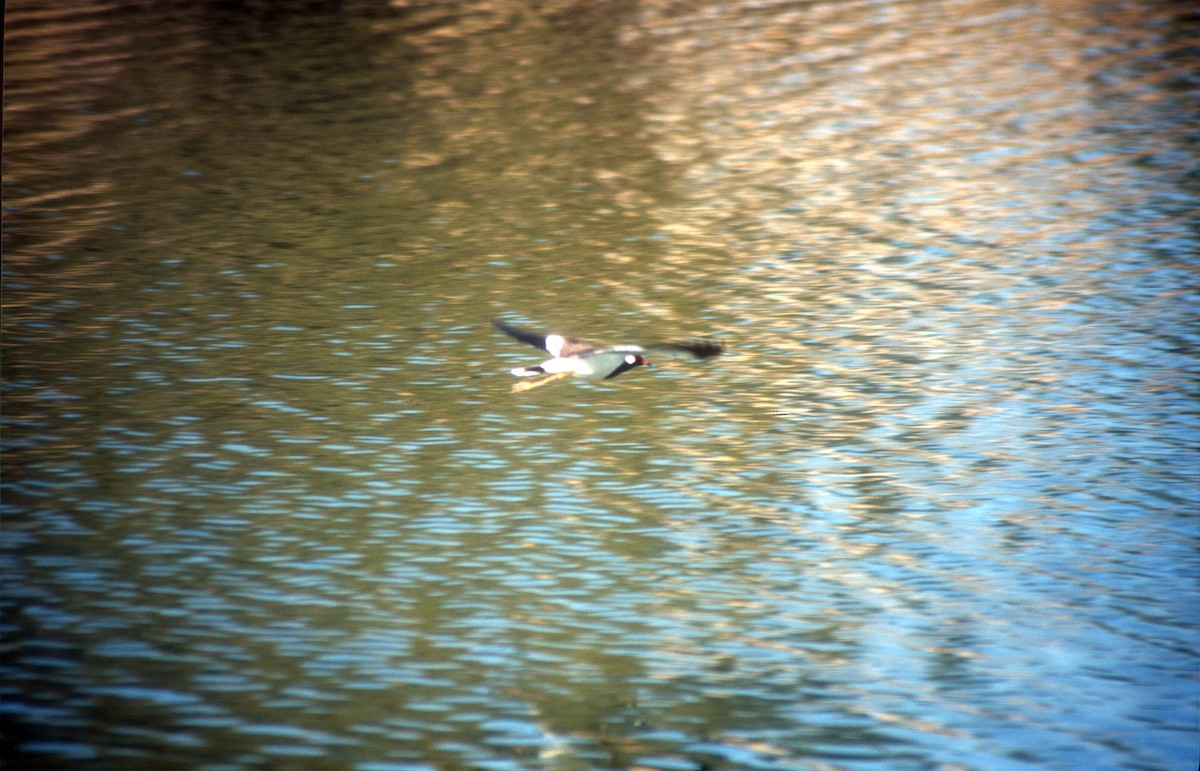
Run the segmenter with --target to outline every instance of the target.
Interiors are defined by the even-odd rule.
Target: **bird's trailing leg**
[[[524,392],[563,378],[573,374],[569,372],[559,372],[545,375],[513,384],[512,391],[515,393]]]

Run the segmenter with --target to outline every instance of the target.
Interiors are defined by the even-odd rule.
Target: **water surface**
[[[189,8],[11,3],[6,7],[4,297],[4,762],[14,768],[688,769],[1195,768],[1199,738],[1196,358],[1196,16],[1182,4],[974,2],[459,4],[308,3],[291,13],[258,4]],[[607,384],[560,384],[512,395],[509,368],[538,361],[538,353],[489,329],[490,318],[616,341],[713,335],[730,348],[717,362],[637,370]]]

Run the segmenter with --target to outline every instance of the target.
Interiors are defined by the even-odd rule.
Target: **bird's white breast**
[[[540,365],[546,373],[571,373],[577,376],[585,377],[596,374],[593,369],[586,360],[577,358],[556,358],[545,361]]]

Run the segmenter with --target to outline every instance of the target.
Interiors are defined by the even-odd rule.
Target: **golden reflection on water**
[[[1087,3],[1062,3],[1046,8],[1018,8],[990,1],[956,5],[952,12],[924,3],[847,3],[810,5],[773,14],[771,25],[756,25],[752,15],[736,20],[714,5],[686,15],[650,5],[626,31],[626,38],[649,39],[656,88],[647,105],[657,153],[678,171],[689,197],[684,205],[658,209],[654,214],[675,232],[725,233],[741,227],[761,237],[735,244],[742,253],[770,255],[788,242],[807,252],[833,252],[856,260],[895,255],[956,240],[985,252],[1020,245],[1000,243],[1021,229],[1029,243],[1061,233],[1064,219],[1092,217],[1111,208],[1113,159],[1095,151],[1105,143],[1095,133],[1128,117],[1132,98],[1139,113],[1168,97],[1162,83],[1178,73],[1162,67],[1153,75],[1103,86],[1106,73],[1137,60],[1153,60],[1186,43],[1145,41],[1146,20],[1127,18],[1153,9],[1118,9],[1100,14]],[[777,215],[788,206],[802,208],[803,231],[796,230],[797,217]],[[846,61],[853,61],[854,77],[841,77]],[[829,66],[839,77],[821,77]],[[1169,24],[1170,11],[1158,11]]]
[[[1108,259],[1128,242],[1106,219],[1115,209],[1145,206],[1143,162],[1183,139],[1184,124],[1144,139],[1134,127],[1166,106],[1178,69],[1158,63],[1187,46],[1186,40],[1149,36],[1147,16],[1169,30],[1174,12],[1170,7],[1098,10],[1085,2],[1027,9],[980,1],[947,10],[922,3],[812,5],[774,12],[769,26],[710,5],[686,12],[649,5],[622,33],[646,48],[646,118],[656,154],[671,168],[682,197],[648,211],[672,237],[657,276],[680,295],[721,286],[713,306],[731,327],[747,333],[726,365],[735,383],[756,381],[751,405],[809,420],[835,419],[820,430],[821,451],[851,466],[864,457],[839,450],[925,402],[960,417],[934,420],[926,431],[951,436],[996,409],[997,383],[1009,382],[1054,413],[1063,372],[1044,330],[1060,323],[1074,327],[1070,351],[1105,348],[1111,330],[1088,322],[1088,305],[1144,271],[1157,271],[1168,288],[1181,263],[1111,269]],[[933,444],[895,446],[968,487],[971,471],[956,471],[951,454]],[[1133,242],[1183,235],[1184,220],[1174,214],[1140,223]],[[1053,433],[1055,421],[1029,414],[1013,430],[1024,439]],[[715,471],[724,465],[710,443],[693,460]],[[1012,457],[996,443],[980,450],[1001,466]],[[742,269],[723,271],[713,254],[736,254]],[[884,486],[901,484],[881,470],[875,475]],[[1153,74],[1119,77],[1140,66]],[[880,499],[879,513],[898,509]]]

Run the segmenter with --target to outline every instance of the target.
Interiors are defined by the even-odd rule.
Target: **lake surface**
[[[2,762],[9,768],[442,770],[1195,769],[1200,739],[1200,420],[1197,408],[1200,20],[1186,2],[881,2],[343,3],[60,4],[27,0],[5,4]],[[565,382],[514,394],[509,370],[542,357],[490,328],[491,319],[605,341],[719,338],[728,354],[701,364],[658,363],[600,384]]]

